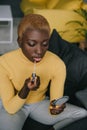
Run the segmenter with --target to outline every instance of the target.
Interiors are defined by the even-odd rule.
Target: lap
[[[43,124],[52,125],[65,119],[65,120],[67,119],[76,120],[81,118],[87,116],[87,111],[84,109],[70,104],[66,104],[66,107],[63,112],[57,115],[51,115],[49,109],[49,105],[50,103],[48,99],[45,99],[45,100],[35,104],[30,105],[24,108],[25,111],[27,111],[27,115],[28,115],[33,119]],[[17,114],[12,115],[8,114],[4,109],[5,108],[0,108],[0,130],[10,130],[8,129],[15,130],[21,130],[24,123],[26,119],[26,117],[23,111],[21,110],[16,113]]]
[[[41,123],[49,125],[52,125],[59,121],[63,120],[67,118],[68,119],[73,119],[71,120],[79,119],[83,117],[87,116],[87,111],[84,109],[74,105],[68,104],[66,104],[66,107],[63,112],[57,115],[51,115],[49,111],[49,100],[45,100],[43,101],[37,104],[39,105],[30,113],[30,117],[35,120]]]

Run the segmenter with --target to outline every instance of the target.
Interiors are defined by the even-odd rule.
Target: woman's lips
[[[35,59],[34,57],[34,61],[39,62],[40,62],[42,58],[40,58],[36,57]]]

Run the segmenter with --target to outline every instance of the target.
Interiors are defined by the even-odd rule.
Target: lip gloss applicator
[[[31,82],[34,83],[36,75],[36,61],[34,61],[34,70],[32,74],[32,78]]]

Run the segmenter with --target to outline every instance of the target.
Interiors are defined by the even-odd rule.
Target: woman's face
[[[34,30],[30,30],[28,29],[24,34],[22,38],[21,45],[20,46],[24,55],[31,61],[34,62],[40,62],[45,54],[46,50],[47,51],[49,43],[49,33],[46,31]]]

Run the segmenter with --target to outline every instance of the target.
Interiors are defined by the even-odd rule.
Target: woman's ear
[[[18,36],[17,40],[19,47],[21,47],[22,41],[23,40],[19,37]]]

